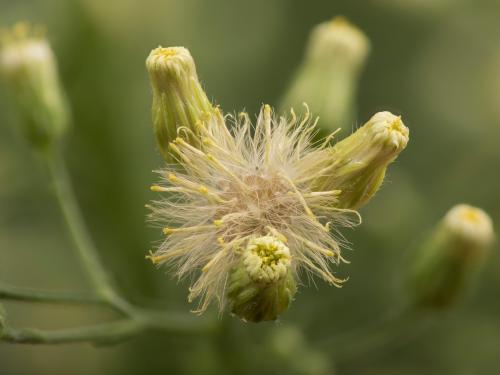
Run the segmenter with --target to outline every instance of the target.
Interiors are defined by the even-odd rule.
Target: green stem
[[[0,299],[20,301],[33,302],[61,303],[74,304],[94,304],[99,305],[108,303],[104,300],[99,296],[91,294],[84,294],[66,293],[22,288],[0,283]]]
[[[86,228],[72,189],[69,177],[61,155],[57,153],[46,153],[44,159],[53,186],[54,192],[83,267],[89,278],[95,290],[95,294],[85,295],[68,294],[26,289],[0,284],[0,298],[21,301],[63,303],[86,303],[105,304],[124,314],[127,318],[119,321],[98,325],[51,331],[47,331],[35,329],[19,329],[11,327],[2,320],[0,328],[0,341],[27,344],[56,344],[82,342],[89,342],[101,344],[114,344],[124,340],[147,330],[156,330],[169,332],[190,333],[210,332],[214,330],[217,325],[209,320],[171,313],[153,311],[133,306],[116,291],[99,259],[97,251]]]
[[[45,154],[45,160],[49,176],[53,186],[55,195],[66,223],[68,229],[74,242],[76,250],[84,269],[93,285],[97,293],[117,309],[128,315],[133,315],[132,308],[129,303],[122,298],[115,290],[105,270],[99,260],[98,253],[94,244],[86,228],[72,188],[69,176],[62,157],[59,152],[54,152]]]
[[[97,325],[52,331],[47,331],[35,329],[16,329],[7,327],[3,330],[1,339],[6,342],[24,344],[61,344],[68,343],[89,342],[99,344],[113,344],[127,339],[139,333],[145,329],[141,322],[130,319]]]

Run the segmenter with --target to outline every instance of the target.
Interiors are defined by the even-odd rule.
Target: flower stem
[[[59,153],[45,153],[43,159],[58,202],[67,227],[82,265],[93,286],[94,292],[89,294],[72,294],[21,288],[0,283],[0,298],[16,301],[107,305],[126,317],[122,320],[96,325],[49,331],[26,328],[14,328],[8,325],[4,320],[0,321],[0,341],[23,344],[56,344],[86,342],[98,344],[115,344],[148,330],[164,331],[170,333],[204,333],[213,331],[216,327],[213,321],[168,312],[158,311],[133,306],[117,292],[106,271],[100,262],[96,248],[88,232],[78,206],[64,162]]]
[[[65,166],[64,160],[59,152],[51,152],[44,155],[44,159],[47,169],[49,177],[53,186],[55,196],[58,202],[67,227],[72,238],[78,255],[82,265],[96,292],[100,296],[116,309],[127,315],[133,314],[131,305],[117,293],[99,259],[97,250],[87,230],[73,191],[69,176]]]
[[[103,304],[107,304],[107,302],[97,295],[89,293],[85,294],[67,293],[22,288],[5,284],[0,282],[0,299],[19,301],[32,302],[62,303],[67,304],[94,304],[98,305]]]
[[[59,330],[51,331],[47,331],[35,329],[18,329],[7,327],[2,331],[2,340],[6,342],[24,344],[61,344],[68,343],[89,342],[99,344],[113,344],[127,339],[141,332],[144,328],[143,324],[139,321],[131,319],[124,320],[97,325]]]

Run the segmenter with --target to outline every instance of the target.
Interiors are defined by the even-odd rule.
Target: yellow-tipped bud
[[[2,32],[0,36],[0,72],[6,81],[18,112],[22,117],[25,132],[30,142],[38,148],[46,148],[62,134],[68,125],[69,111],[64,93],[60,83],[55,56],[48,42],[39,30],[35,30],[25,23],[18,23],[10,30]]]
[[[304,102],[308,103],[312,112],[319,115],[321,127],[331,130],[341,126],[351,125],[352,116],[359,75],[369,51],[369,41],[362,31],[342,17],[335,17],[333,20],[319,24],[312,31],[304,60],[298,71],[282,104],[282,109],[293,107],[297,108]]]
[[[296,291],[296,283],[291,270],[291,256],[288,247],[281,241],[273,236],[264,236],[251,239],[243,252],[240,264],[233,269],[230,276],[228,290],[228,298],[232,313],[246,321],[256,322],[274,320],[288,308]]]
[[[491,218],[482,210],[465,204],[461,204],[452,208],[437,226],[432,234],[418,251],[411,275],[411,291],[416,304],[423,307],[438,308],[448,307],[453,304],[464,290],[475,270],[487,253],[494,239],[494,233]]]
[[[203,114],[212,110],[212,106],[198,80],[195,64],[190,52],[184,47],[172,47],[166,48],[160,47],[151,51],[146,61],[146,65],[152,85],[153,95],[152,113],[154,129],[158,146],[161,153],[165,160],[172,161],[172,156],[168,145],[177,138],[179,129],[184,128],[188,141],[194,141],[190,135],[198,133],[196,124],[201,118]]]
[[[322,190],[338,189],[342,191],[339,197],[338,206],[342,208],[357,209],[369,201],[377,191],[383,182],[388,165],[392,162],[407,145],[409,138],[409,130],[403,123],[400,117],[388,112],[378,112],[370,120],[355,132],[333,146],[330,151],[332,165],[324,177],[317,178]]]

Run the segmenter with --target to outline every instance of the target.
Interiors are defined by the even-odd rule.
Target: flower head
[[[314,143],[312,139],[317,129],[307,107],[303,119],[298,119],[293,110],[288,117],[276,117],[269,105],[263,105],[254,125],[246,112],[236,116],[224,115],[220,109],[211,107],[199,115],[197,120],[176,129],[177,136],[168,143],[169,158],[176,161],[160,171],[161,182],[151,187],[153,191],[163,193],[161,198],[149,206],[151,220],[160,225],[166,237],[157,250],[148,256],[154,264],[168,264],[179,278],[194,276],[188,300],[199,300],[198,312],[203,312],[214,299],[222,309],[227,305],[234,314],[247,321],[275,320],[289,306],[295,294],[299,276],[314,274],[339,288],[345,280],[333,274],[330,265],[345,262],[340,249],[346,242],[338,230],[344,226],[351,226],[360,221],[360,216],[347,202],[371,199],[379,185],[370,186],[368,195],[362,181],[371,181],[373,168],[384,169],[406,145],[408,133],[401,121],[372,121],[341,142],[343,146],[336,148],[330,145],[331,136],[321,143]],[[357,200],[350,197],[359,191]],[[343,200],[345,187],[348,198]]]

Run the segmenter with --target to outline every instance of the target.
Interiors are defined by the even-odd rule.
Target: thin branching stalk
[[[0,283],[0,299],[29,302],[83,304],[105,305],[112,308],[124,316],[121,320],[96,325],[49,331],[29,328],[16,328],[6,325],[0,332],[0,341],[22,344],[55,344],[87,342],[97,344],[116,344],[148,330],[152,330],[173,333],[199,333],[212,331],[215,327],[208,319],[202,319],[173,313],[140,308],[132,305],[117,291],[99,259],[98,252],[88,232],[74,194],[70,178],[65,166],[64,160],[59,152],[48,152],[43,154],[43,160],[56,198],[58,202],[67,228],[82,266],[92,284],[93,292],[84,294],[54,292],[22,288]]]
[[[7,300],[29,302],[51,303],[66,304],[93,304],[98,305],[107,304],[107,302],[100,296],[93,293],[85,293],[63,292],[58,292],[17,287],[0,282],[0,299]]]
[[[27,344],[58,344],[88,342],[98,344],[111,344],[118,343],[131,337],[139,333],[144,330],[144,323],[133,319],[124,319],[124,320],[91,326],[82,327],[50,331],[35,329],[25,329],[7,328],[3,331],[2,340],[10,343]]]
[[[87,230],[75,197],[67,170],[63,159],[60,153],[56,151],[45,154],[44,160],[52,187],[66,224],[68,230],[74,243],[76,250],[82,265],[96,292],[111,305],[125,314],[130,315],[133,310],[129,303],[125,300],[117,293],[99,259],[97,250]]]

